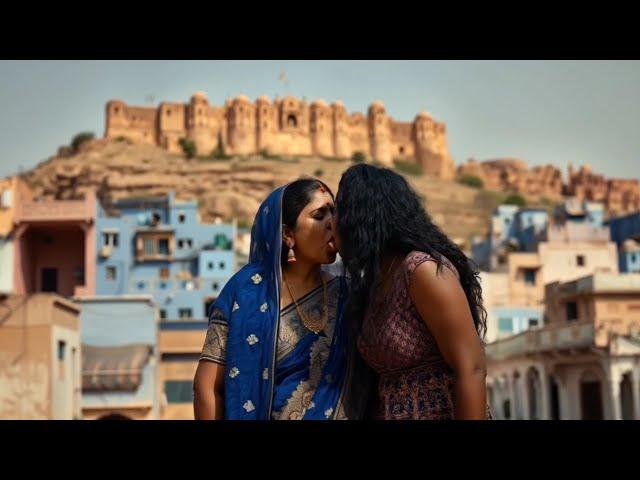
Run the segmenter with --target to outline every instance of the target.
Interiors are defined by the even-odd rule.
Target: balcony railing
[[[587,347],[595,345],[595,330],[592,322],[582,322],[566,325],[550,325],[539,329],[529,330],[513,336],[496,341],[486,346],[486,355],[491,360],[499,360],[510,357],[521,356],[555,350]]]

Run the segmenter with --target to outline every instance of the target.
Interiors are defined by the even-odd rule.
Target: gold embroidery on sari
[[[220,323],[216,321],[212,321],[208,327],[202,353],[200,358],[224,365],[226,361],[226,348],[228,328],[227,324]]]
[[[307,410],[314,407],[312,398],[322,378],[323,370],[329,357],[334,328],[337,305],[337,295],[334,289],[339,287],[339,282],[335,282],[331,289],[329,304],[329,320],[324,330],[325,335],[318,338],[312,346],[309,358],[310,365],[309,372],[309,378],[300,382],[287,401],[286,405],[279,411],[272,412],[272,418],[276,420],[298,420],[303,418]],[[302,323],[294,309],[292,314],[287,316],[287,320],[280,324],[278,358],[281,358],[294,349],[298,341],[309,332]],[[323,307],[320,300],[309,310],[321,310]]]

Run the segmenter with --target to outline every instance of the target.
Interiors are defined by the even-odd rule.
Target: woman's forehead
[[[311,209],[315,209],[320,208],[327,205],[333,205],[334,203],[333,199],[326,189],[323,193],[319,190],[316,190],[312,195],[310,201],[305,208],[305,210]]]

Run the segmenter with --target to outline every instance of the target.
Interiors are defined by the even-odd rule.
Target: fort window
[[[529,318],[528,320],[528,324],[529,328],[536,327],[538,326],[538,322],[539,323],[537,318]]]
[[[296,115],[290,114],[287,118],[287,125],[291,127],[297,127],[297,120],[295,116]]]
[[[577,267],[578,266],[585,266],[585,259],[584,255],[578,255],[576,258]]]
[[[575,302],[568,302],[566,305],[566,310],[567,320],[570,321],[576,321],[578,318],[578,314],[577,303]]]
[[[119,113],[119,109],[120,108],[116,107],[115,106],[114,111],[115,114]]]
[[[166,113],[167,116],[170,116],[171,114],[171,110],[167,110]]]
[[[404,154],[404,147],[402,146],[399,147],[399,152],[400,154]]]
[[[184,223],[186,218],[186,217],[184,213],[180,213],[179,216],[179,223]]]

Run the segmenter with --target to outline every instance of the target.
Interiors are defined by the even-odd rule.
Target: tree
[[[366,160],[364,153],[360,151],[355,151],[357,152],[354,152],[351,158],[352,162],[355,163],[364,163]]]
[[[475,188],[483,188],[484,184],[482,179],[476,176],[472,175],[463,175],[458,181],[459,183]]]
[[[510,194],[504,201],[503,204],[522,206],[526,206],[527,202],[525,198],[521,195],[517,193],[512,193],[514,194]]]
[[[81,132],[73,137],[71,144],[73,150],[77,152],[82,144],[86,143],[88,141],[92,140],[96,137],[93,132]]]
[[[190,159],[196,156],[197,152],[197,147],[194,141],[190,139],[186,138],[180,138],[179,143],[185,156]]]
[[[218,142],[217,146],[214,150],[213,154],[213,158],[220,159],[225,159],[229,158],[226,154],[224,147],[222,136],[222,134],[219,130],[218,135]]]

